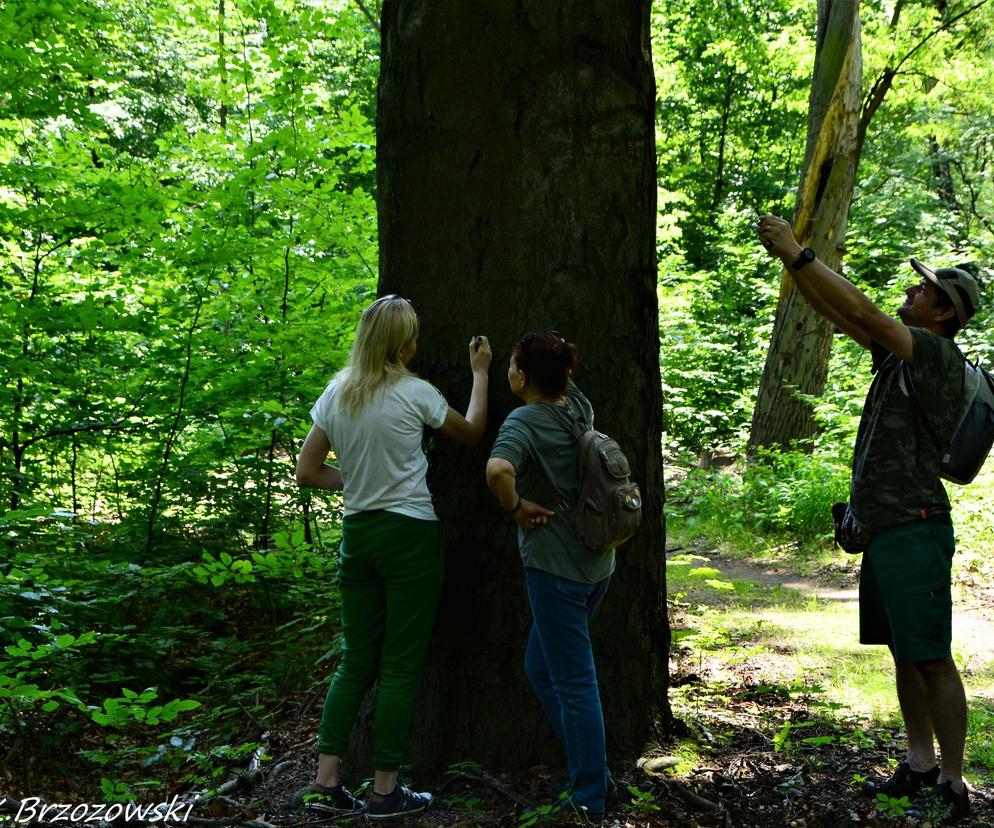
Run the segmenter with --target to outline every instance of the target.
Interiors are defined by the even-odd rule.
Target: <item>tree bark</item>
[[[488,334],[494,349],[487,432],[479,447],[468,450],[439,438],[432,441],[429,478],[446,541],[446,585],[414,725],[409,759],[419,772],[434,773],[454,762],[472,760],[501,769],[562,762],[562,753],[523,675],[523,653],[530,620],[514,533],[484,485],[484,465],[498,427],[514,404],[504,377],[511,344],[526,331],[555,328],[578,345],[581,360],[574,379],[594,404],[597,425],[621,441],[645,496],[644,525],[619,554],[614,583],[592,627],[611,757],[632,759],[669,719],[662,506],[661,403],[655,261],[654,83],[649,52],[649,2],[498,0],[388,0],[383,4],[382,55],[377,124],[381,292],[409,296],[422,316],[422,332],[414,369],[437,385],[455,407],[465,407],[471,382],[466,345],[474,334]],[[349,763],[356,773],[366,773],[369,738],[358,728]]]
[[[859,4],[853,0],[819,0],[816,56],[810,99],[805,160],[792,223],[795,235],[802,245],[811,247],[823,262],[835,270],[840,269],[860,147],[861,78],[862,74],[859,14]],[[775,321],[753,417],[749,442],[750,449],[774,445],[785,447],[795,441],[809,439],[816,430],[810,398],[824,392],[833,329],[799,294],[787,269],[783,270],[780,294]]]

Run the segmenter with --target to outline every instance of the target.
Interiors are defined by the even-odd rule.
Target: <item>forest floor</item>
[[[613,768],[620,794],[609,803],[605,825],[616,827],[670,826],[674,828],[815,828],[846,825],[911,826],[900,802],[876,800],[860,792],[861,779],[888,774],[902,753],[903,744],[885,649],[857,646],[855,567],[848,561],[802,577],[781,564],[767,565],[726,557],[702,544],[689,545],[671,552],[668,575],[674,636],[671,697],[681,736],[652,749],[633,767]],[[551,785],[561,770],[538,767],[516,775],[461,765],[432,788],[437,802],[429,811],[406,822],[427,828],[553,824]],[[968,755],[973,813],[959,824],[974,828],[994,827],[994,787],[989,775],[994,703],[994,611],[987,596],[958,588],[954,622],[955,652],[970,695],[972,755]],[[243,811],[219,804],[215,818],[262,820],[271,825],[321,826],[366,824],[364,818],[328,820],[313,812],[295,813],[284,806],[291,792],[312,782],[313,758],[304,732],[278,734],[280,743],[293,746],[259,785],[244,795],[257,803]]]

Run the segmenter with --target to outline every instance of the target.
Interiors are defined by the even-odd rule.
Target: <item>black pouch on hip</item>
[[[849,554],[859,554],[866,551],[874,535],[861,526],[853,515],[848,503],[835,503],[832,507],[832,512],[834,527],[834,539],[836,544]]]

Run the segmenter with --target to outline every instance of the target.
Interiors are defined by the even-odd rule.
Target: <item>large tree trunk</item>
[[[514,533],[484,484],[484,464],[497,429],[514,404],[504,377],[511,343],[526,331],[556,328],[579,345],[580,361],[574,378],[595,406],[597,424],[625,447],[645,496],[644,526],[619,555],[617,573],[593,630],[611,756],[633,758],[669,717],[662,509],[661,404],[655,262],[654,84],[649,52],[649,3],[608,0],[505,3],[501,0],[387,0],[382,7],[382,61],[377,116],[381,294],[396,292],[413,300],[423,319],[415,369],[438,386],[455,407],[465,406],[470,386],[467,345],[472,334],[488,334],[494,348],[488,430],[479,448],[468,450],[438,438],[430,450],[430,477],[446,539],[446,583],[411,743],[410,760],[419,772],[435,772],[456,761],[473,760],[498,769],[563,759],[523,673],[523,653],[530,620]],[[355,740],[353,760],[366,755],[362,734]]]
[[[810,246],[828,266],[838,271],[841,263],[859,151],[861,56],[858,0],[819,0],[817,47],[810,99],[806,154],[793,220],[794,233],[803,246]],[[805,397],[821,395],[825,387],[833,328],[799,295],[788,272],[784,269],[776,319],[753,415],[749,447],[784,445],[811,437],[815,430],[812,407]]]

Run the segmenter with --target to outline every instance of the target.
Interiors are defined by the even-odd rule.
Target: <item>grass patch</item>
[[[672,690],[674,712],[698,723],[704,743],[721,742],[730,710],[739,707],[744,693],[766,701],[807,698],[809,707],[822,705],[821,731],[810,736],[813,724],[785,718],[771,722],[766,711],[756,712],[776,750],[813,751],[830,740],[862,739],[866,730],[878,741],[895,738],[899,744],[887,752],[896,756],[904,749],[890,656],[886,648],[858,644],[858,610],[853,576],[861,557],[847,555],[832,545],[831,504],[847,498],[848,462],[823,453],[770,452],[753,461],[722,469],[692,470],[667,490],[667,532],[669,549],[716,549],[723,563],[715,564],[710,555],[676,554],[666,561],[675,650],[687,683]],[[969,704],[969,735],[965,757],[971,779],[990,778],[994,768],[994,671],[983,608],[988,607],[994,567],[990,538],[994,537],[994,464],[990,464],[969,487],[946,485],[953,507],[957,541],[953,651],[966,685]],[[762,568],[819,576],[842,575],[847,588],[815,594],[763,578]],[[736,569],[759,573],[759,579],[736,573]],[[833,730],[832,720],[842,723],[841,730]]]
[[[991,540],[994,536],[994,510],[990,507],[994,499],[994,463],[989,462],[970,486],[955,486],[948,484],[946,488],[951,500],[957,545],[957,552],[954,564],[954,572],[961,584],[972,590],[986,591],[989,596],[994,579],[994,547]]]
[[[970,699],[968,714],[968,724],[967,763],[972,766],[986,768],[988,779],[994,766],[994,701],[987,699]]]
[[[679,644],[692,647],[701,659],[718,659],[722,665],[710,664],[713,671],[748,660],[752,676],[757,683],[788,686],[800,682],[812,682],[824,688],[826,697],[860,713],[879,715],[895,706],[892,680],[881,678],[890,671],[890,656],[885,649],[858,645],[858,617],[852,600],[822,599],[779,584],[761,584],[753,580],[715,577],[721,571],[701,561],[700,556],[677,556],[667,562],[668,591],[685,609],[678,615],[685,628],[674,635]],[[710,585],[715,582],[731,585],[718,588]]]
[[[823,713],[822,731],[807,733],[813,725],[784,721],[768,735],[777,745],[810,751],[829,741],[859,739],[863,730],[902,727],[893,682],[893,666],[887,648],[862,646],[858,642],[858,610],[853,591],[827,592],[825,597],[785,586],[729,575],[704,555],[674,555],[667,562],[668,593],[671,601],[674,643],[684,675],[679,677],[671,698],[677,715],[711,723],[705,741],[717,739],[713,727],[734,693],[740,698],[743,690],[757,696],[803,697]],[[954,649],[958,662],[968,668],[966,680],[970,699],[970,737],[966,751],[971,776],[989,777],[994,767],[994,668],[988,660],[981,669],[968,669],[974,656],[959,651]]]

